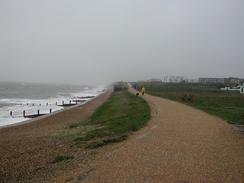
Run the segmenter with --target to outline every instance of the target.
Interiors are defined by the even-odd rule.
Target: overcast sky
[[[21,81],[89,84],[107,83],[117,80],[137,80],[153,78],[161,78],[165,75],[182,75],[188,77],[200,77],[204,76],[215,77],[224,77],[231,76],[244,77],[244,0],[0,0],[0,81]]]

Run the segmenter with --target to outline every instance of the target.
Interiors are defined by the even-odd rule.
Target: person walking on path
[[[141,91],[141,92],[144,97],[145,92],[145,88],[146,87],[142,86]]]

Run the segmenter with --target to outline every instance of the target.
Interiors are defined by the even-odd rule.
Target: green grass
[[[107,139],[99,140],[97,140],[93,142],[87,144],[86,147],[87,148],[92,149],[104,146],[104,145],[108,145],[109,144],[121,142],[127,139],[128,136],[126,135],[119,135],[121,136],[113,137],[111,139],[111,137]]]
[[[69,125],[69,127],[70,129],[79,127],[81,125],[78,123],[73,123]]]
[[[72,156],[58,155],[58,157],[57,155],[52,163],[57,163],[71,159],[75,158]]]
[[[230,123],[235,124],[244,124],[244,96],[237,92],[232,92],[220,91],[217,87],[197,84],[174,84],[163,84],[159,85],[151,84],[146,84],[146,89],[149,94],[173,100],[187,104],[222,118]],[[190,96],[190,100],[187,100],[187,96]]]
[[[128,134],[141,128],[145,125],[150,118],[150,108],[148,104],[141,98],[129,93],[128,91],[118,91],[113,93],[109,99],[102,106],[97,109],[90,119],[86,124],[91,129],[85,133],[79,135],[74,139],[76,143],[87,143],[86,148],[96,148],[105,145],[113,143],[119,142],[126,139]]]

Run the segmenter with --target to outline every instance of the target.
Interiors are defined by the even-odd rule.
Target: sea
[[[23,116],[23,111],[25,111],[25,116],[36,115],[39,110],[39,114],[48,114],[52,112],[58,111],[64,109],[64,107],[59,105],[72,103],[73,104],[78,102],[85,103],[103,92],[107,89],[103,86],[91,86],[73,85],[51,84],[27,83],[1,82],[0,83],[0,127],[5,127],[3,126],[14,124],[25,121],[31,119]]]

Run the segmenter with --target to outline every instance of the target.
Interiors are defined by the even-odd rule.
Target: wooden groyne
[[[63,100],[61,104],[58,104],[58,102],[55,103],[56,106],[63,107],[67,107],[74,106],[80,103],[86,102],[88,100],[78,99],[75,99],[71,100],[67,103],[66,104]],[[23,110],[22,115],[25,118],[34,118],[38,117],[52,113],[52,108],[50,108],[49,111],[49,113],[41,113],[39,108],[36,113],[32,114],[27,114],[26,110]],[[14,117],[14,112],[12,111],[10,111],[10,116],[13,117]],[[36,106],[33,104],[26,104],[29,106]],[[46,102],[46,106],[48,106],[51,104],[47,103]],[[41,106],[41,104],[37,104],[37,106]]]
[[[96,97],[94,96],[85,96],[83,97],[78,97],[76,98],[83,99],[90,99]]]
[[[34,118],[48,114],[52,113],[52,109],[50,107],[49,112],[50,113],[40,113],[40,111],[38,108],[37,113],[33,114],[26,114],[26,110],[23,110],[23,114],[22,112],[24,118]],[[10,111],[10,116],[13,117],[13,111]]]
[[[66,102],[62,101],[62,104],[58,104],[56,103],[57,106],[64,107],[68,107],[73,106],[78,104],[78,100],[74,101],[70,100],[69,103],[64,103]]]
[[[91,99],[95,97],[96,96],[86,96],[84,97],[78,97],[74,99],[67,101],[69,102],[62,101],[61,105],[60,103],[59,105],[57,101],[55,104],[56,106],[63,107],[68,107],[77,105],[77,104],[86,102],[89,99]],[[27,114],[26,110],[23,110],[22,115],[25,118],[34,118],[45,115],[52,113],[52,108],[50,108],[49,111],[49,113],[45,112],[47,113],[41,113],[39,108],[38,110],[37,108],[37,112],[33,114]],[[31,107],[32,106],[42,106],[42,104],[35,104],[27,103],[26,105]],[[13,117],[14,117],[14,111],[10,111],[10,116]],[[52,105],[47,102],[44,106],[48,106]]]

